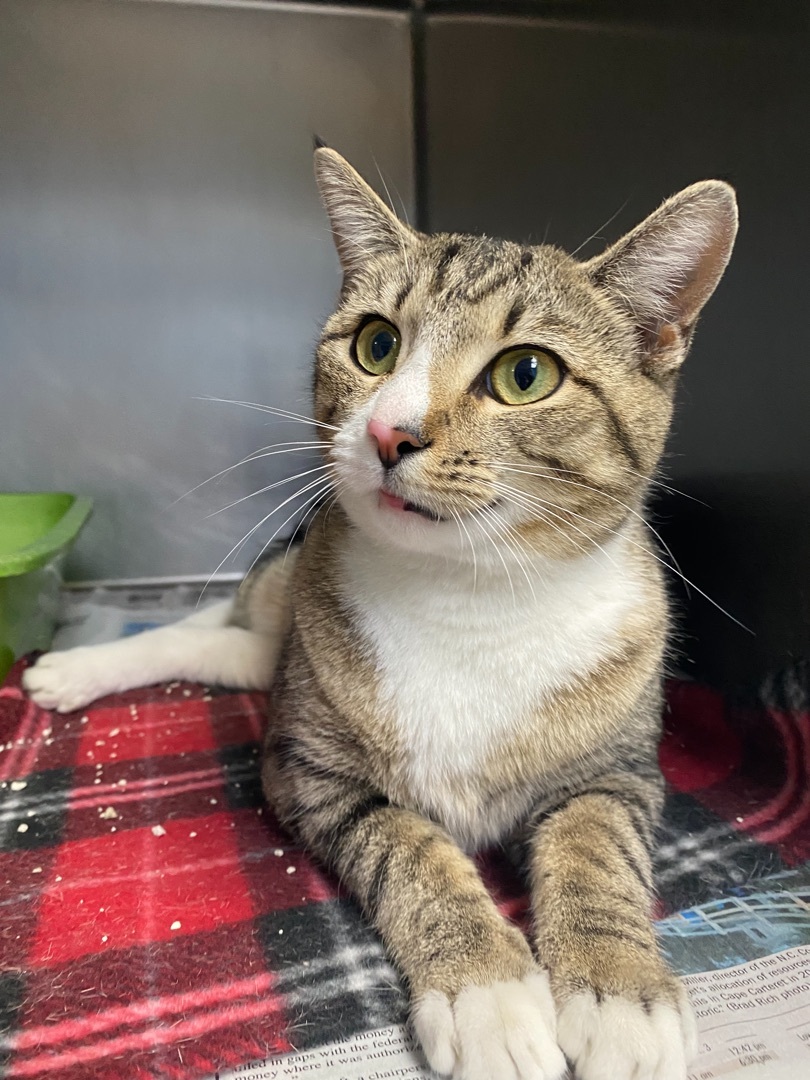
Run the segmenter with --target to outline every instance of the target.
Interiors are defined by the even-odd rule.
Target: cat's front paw
[[[44,654],[33,666],[25,671],[22,678],[23,686],[33,700],[42,708],[64,713],[76,710],[108,692],[110,673],[110,662],[104,651],[104,647],[78,647],[73,649]]]
[[[576,1080],[686,1080],[687,1066],[695,1055],[697,1047],[697,1031],[693,1013],[683,988],[673,979],[669,994],[637,1000],[618,996],[597,996],[594,992],[575,993],[558,1009],[557,1034],[560,1045],[574,1067]]]
[[[555,1009],[546,973],[538,971],[518,980],[496,982],[489,986],[468,986],[461,991],[452,1003],[444,993],[433,990],[426,993],[415,1004],[411,1019],[430,1066],[437,1072],[457,1080],[560,1080],[566,1073],[566,1062],[556,1040]]]

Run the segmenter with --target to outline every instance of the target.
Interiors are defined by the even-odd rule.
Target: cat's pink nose
[[[403,455],[424,448],[426,444],[411,432],[390,427],[382,422],[372,418],[368,423],[367,428],[368,433],[376,443],[379,457],[383,465],[388,469],[396,464]]]

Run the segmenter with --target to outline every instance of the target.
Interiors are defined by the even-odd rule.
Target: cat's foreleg
[[[23,674],[23,686],[41,707],[68,713],[104,695],[175,679],[204,682],[245,689],[266,689],[271,682],[281,645],[282,626],[275,636],[269,627],[261,634],[228,623],[234,605],[226,600],[179,622],[106,644],[79,647],[45,654]]]
[[[660,780],[651,769],[649,778],[624,773],[602,778],[586,791],[543,814],[532,839],[531,872],[538,955],[549,970],[558,1012],[558,1040],[575,1067],[576,1080],[686,1080],[688,1063],[697,1048],[695,1022],[683,988],[660,957],[651,920],[652,884],[650,850],[661,801]]]
[[[558,1080],[567,1068],[554,1036],[554,1009],[546,974],[537,967],[524,936],[501,917],[471,861],[438,826],[414,813],[397,808],[341,771],[333,771],[323,757],[297,741],[281,741],[265,760],[263,779],[266,793],[281,815],[313,852],[330,864],[359,901],[381,935],[392,958],[407,979],[412,995],[412,1021],[429,1063],[437,1072],[462,1080]]]

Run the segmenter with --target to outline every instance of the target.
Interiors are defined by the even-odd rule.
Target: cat
[[[176,677],[270,691],[270,720],[262,771],[264,792],[282,822],[356,897],[409,985],[414,1029],[432,1068],[457,1080],[559,1080],[570,1062],[579,1080],[684,1080],[697,1033],[685,993],[658,951],[651,921],[651,854],[664,791],[656,757],[661,727],[661,686],[669,617],[660,561],[644,527],[644,501],[670,425],[675,384],[698,317],[728,263],[737,228],[736,195],[724,181],[702,181],[678,193],[607,251],[583,263],[550,246],[525,246],[480,236],[418,233],[395,216],[340,154],[319,144],[314,167],[344,273],[340,299],[317,344],[313,411],[323,451],[313,522],[301,546],[249,574],[234,605],[219,605],[178,624],[111,644],[44,655],[23,677],[38,704],[71,711],[102,694]],[[482,846],[508,842],[524,855],[534,914],[533,945],[498,913],[469,856]]]

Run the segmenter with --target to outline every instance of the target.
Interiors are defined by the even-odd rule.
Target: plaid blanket
[[[80,713],[61,716],[38,710],[20,690],[21,660],[0,692],[0,1022],[0,1075],[15,1077],[57,1076],[61,1080],[201,1077],[270,1055],[315,1047],[347,1035],[403,1021],[407,1003],[396,975],[351,900],[281,832],[262,800],[257,769],[265,703],[259,694],[231,693],[178,683],[105,699]],[[810,720],[807,669],[799,668],[769,687],[765,705],[732,707],[714,692],[686,683],[672,683],[661,759],[670,787],[657,867],[663,914],[743,888],[753,880],[801,866],[810,856]],[[520,922],[526,916],[526,898],[502,854],[489,853],[479,863],[503,913]]]

